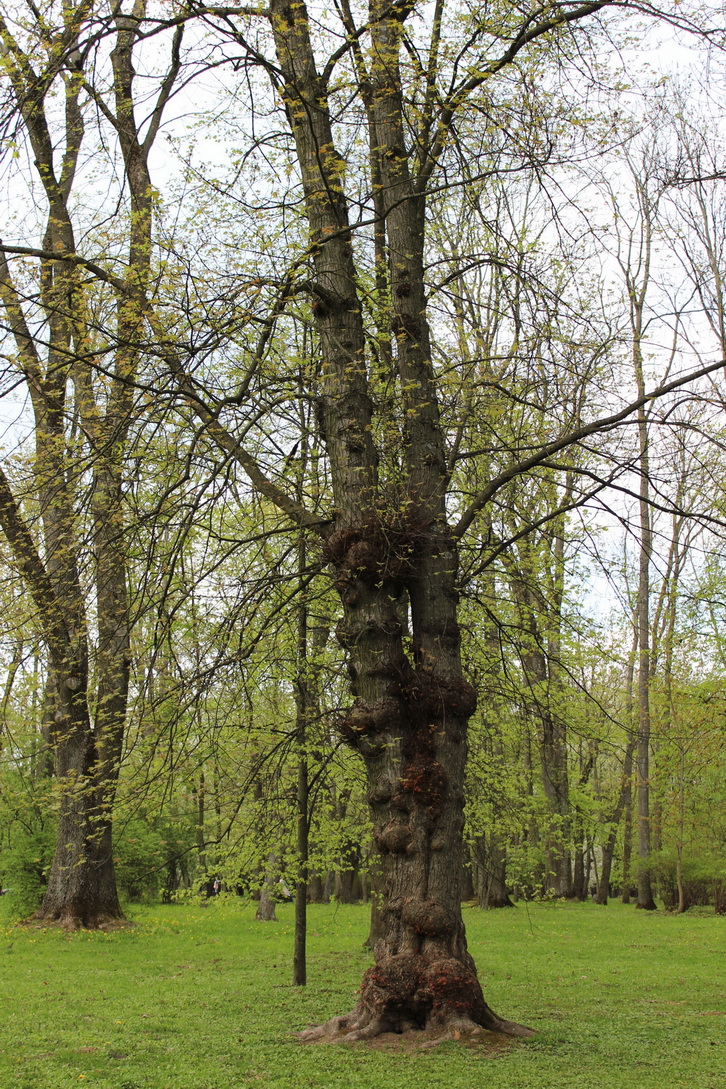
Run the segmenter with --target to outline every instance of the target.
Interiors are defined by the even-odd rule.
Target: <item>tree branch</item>
[[[34,541],[20,510],[2,466],[0,466],[0,525],[37,608],[43,632],[56,665],[65,658],[70,642],[69,634],[63,613],[44,565],[39,555]]]
[[[532,455],[515,463],[497,476],[476,496],[452,531],[455,538],[460,539],[472,523],[476,515],[503,486],[513,479],[544,463],[555,454],[580,442],[591,435],[605,432],[613,429],[649,402],[662,397],[673,391],[725,367],[726,360],[722,360],[681,376],[643,395],[616,413],[596,420],[575,430],[548,444]]]

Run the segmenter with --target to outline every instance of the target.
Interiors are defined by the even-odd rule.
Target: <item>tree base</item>
[[[490,897],[486,903],[480,903],[481,910],[495,910],[507,908],[515,908],[516,904],[507,895],[502,897]]]
[[[517,1038],[527,1038],[535,1035],[534,1030],[523,1025],[501,1019],[492,1014],[493,1022],[491,1026],[478,1025],[469,1018],[453,1015],[447,1018],[436,1016],[423,1027],[415,1026],[403,1018],[395,1022],[372,1018],[359,1008],[349,1014],[336,1017],[322,1025],[309,1028],[297,1034],[302,1043],[345,1043],[368,1042],[385,1038],[385,1042],[394,1047],[399,1043],[415,1048],[426,1049],[451,1040],[467,1043],[481,1043],[489,1036],[491,1046],[498,1049]]]
[[[384,957],[364,974],[359,1004],[353,1012],[300,1033],[299,1037],[303,1042],[328,1041],[353,1042],[372,1039],[386,1033],[428,1033],[437,1038],[458,1038],[486,1031],[512,1037],[528,1037],[534,1035],[533,1029],[498,1017],[484,1001],[473,963],[442,955],[423,957],[419,955],[401,953]]]
[[[24,922],[28,925],[34,925],[42,927],[54,927],[67,930],[108,930],[127,927],[131,925],[122,913],[97,912],[80,914],[71,910],[45,911],[41,910]]]

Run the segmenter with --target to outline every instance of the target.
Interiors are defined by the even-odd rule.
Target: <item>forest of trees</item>
[[[374,954],[356,1010],[321,1029],[361,1038],[413,1025],[482,1026],[523,1035],[486,1005],[464,937],[461,898],[494,909],[528,897],[621,898],[641,908],[726,907],[726,456],[726,152],[718,98],[725,67],[717,10],[601,2],[516,5],[373,0],[369,4],[222,6],[155,0],[0,3],[4,208],[0,250],[0,700],[0,885],[12,888],[17,912],[70,926],[98,927],[123,918],[123,900],[204,894],[216,877],[227,891],[258,895],[268,917],[281,888],[296,889],[296,982],[305,982],[305,904],[308,899],[371,900]]]

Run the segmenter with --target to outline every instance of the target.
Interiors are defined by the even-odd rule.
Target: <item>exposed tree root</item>
[[[529,1027],[513,1021],[502,1019],[492,1014],[493,1022],[483,1027],[493,1032],[509,1036],[523,1038],[528,1038],[536,1035],[535,1031]]]
[[[369,1040],[386,1033],[426,1033],[436,1038],[460,1038],[484,1031],[500,1035],[523,1038],[534,1035],[533,1030],[523,1025],[497,1017],[484,1000],[473,961],[468,955],[461,959],[438,951],[428,955],[406,952],[379,955],[381,959],[364,974],[358,1006],[353,1012],[299,1034],[302,1042],[329,1041],[352,1042]]]
[[[534,1030],[526,1026],[497,1017],[488,1007],[487,1024],[480,1024],[469,1018],[453,1012],[433,1011],[422,1025],[404,1017],[383,1019],[372,1016],[359,1006],[349,1014],[335,1017],[323,1025],[312,1027],[297,1034],[302,1043],[328,1042],[349,1043],[368,1041],[385,1034],[403,1035],[418,1038],[422,1047],[433,1047],[446,1040],[470,1040],[482,1037],[485,1032],[512,1038],[526,1038],[535,1035]]]
[[[80,930],[109,930],[129,927],[132,925],[124,916],[103,912],[91,915],[78,915],[74,911],[38,913],[24,921],[24,925],[42,927],[54,927],[71,931]]]

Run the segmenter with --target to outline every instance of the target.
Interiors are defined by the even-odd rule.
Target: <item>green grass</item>
[[[311,907],[308,988],[291,987],[292,908],[278,907],[279,924],[255,923],[251,905],[233,899],[210,904],[133,909],[134,929],[106,934],[0,927],[0,1086],[4,1089],[57,1089],[81,1085],[101,1089],[278,1089],[480,1089],[611,1089],[724,1089],[726,1078],[726,919],[713,916],[650,914],[617,905],[521,905],[514,911],[486,912],[465,908],[470,947],[478,963],[487,1000],[498,1013],[534,1026],[537,1036],[494,1051],[447,1042],[430,1051],[380,1051],[358,1046],[300,1045],[293,1032],[353,1008],[358,982],[369,960],[361,947],[368,919],[364,907]]]

